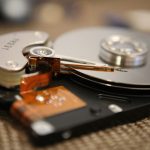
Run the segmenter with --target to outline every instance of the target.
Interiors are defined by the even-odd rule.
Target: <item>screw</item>
[[[118,113],[123,111],[123,109],[119,106],[115,104],[111,104],[108,106],[109,110],[110,110],[114,113]]]

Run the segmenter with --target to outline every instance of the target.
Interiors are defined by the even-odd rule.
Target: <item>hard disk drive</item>
[[[47,33],[36,31],[28,31],[11,33],[0,36],[1,51],[0,56],[1,61],[0,64],[0,103],[3,108],[7,108],[11,115],[17,119],[29,130],[29,134],[36,143],[41,144],[50,144],[57,141],[70,138],[85,133],[101,129],[129,121],[129,122],[149,115],[150,97],[150,55],[149,51],[150,45],[150,35],[120,28],[104,28],[94,27],[80,29],[65,33],[54,40],[53,44],[48,43],[52,43]]]

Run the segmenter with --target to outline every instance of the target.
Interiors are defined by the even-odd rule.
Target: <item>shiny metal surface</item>
[[[42,46],[36,46],[32,48],[29,50],[29,53],[34,56],[41,57],[54,57],[55,51],[52,49],[48,47]]]
[[[99,56],[100,56],[101,60],[102,59],[106,62],[116,66],[127,67],[135,67],[143,65],[146,63],[147,55],[148,51],[145,43],[142,42],[135,39],[131,38],[127,36],[117,35],[111,35],[107,38],[103,39],[101,43],[100,44],[101,47]]]
[[[2,35],[0,37],[0,69],[7,71],[19,71],[23,69],[27,62],[27,60],[23,55],[23,51],[26,47],[34,45],[43,44],[48,40],[48,34],[44,32],[32,31],[26,31],[22,32],[16,32],[8,34]]]
[[[114,28],[100,28],[96,27],[98,28],[89,28],[72,31],[64,34],[57,38],[55,42],[54,43],[53,47],[56,51],[58,53],[61,55],[65,55],[82,59],[93,61],[98,63],[105,64],[104,62],[99,56],[100,48],[101,50],[100,44],[102,40],[110,36],[111,35],[120,35],[130,37],[134,39],[136,38],[139,41],[146,44],[148,50],[149,52],[150,46],[150,35],[142,33],[140,33],[129,30]],[[108,86],[113,86],[114,84],[120,86],[124,85],[127,88],[133,87],[140,88],[147,88],[147,86],[150,86],[150,54],[148,51],[147,60],[147,61],[143,66],[131,68],[124,68],[129,72],[101,72],[82,70],[76,70],[83,75],[85,75],[97,80],[104,81],[104,83]]]

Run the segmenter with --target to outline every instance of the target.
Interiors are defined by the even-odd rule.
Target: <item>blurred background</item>
[[[48,32],[51,35],[52,39],[67,31],[82,27],[97,26],[117,26],[125,28],[131,28],[135,30],[139,30],[145,32],[150,32],[150,0],[0,0],[0,34],[8,32],[16,31],[21,30],[40,30]]]

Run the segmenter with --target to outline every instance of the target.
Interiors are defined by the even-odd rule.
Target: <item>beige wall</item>
[[[88,26],[97,26],[105,25],[105,19],[106,14],[113,12],[122,15],[128,11],[133,10],[139,9],[143,9],[150,10],[150,1],[148,0],[73,0],[68,0],[74,2],[76,7],[80,10],[76,12],[75,17],[72,18],[65,15],[64,8],[63,6],[68,2],[64,1],[57,0],[53,1],[49,1],[46,5],[40,5],[35,12],[33,19],[29,22],[25,24],[6,24],[0,23],[0,33],[10,32],[12,31],[33,29],[36,30],[43,30],[50,33],[50,35],[54,38],[61,34],[62,33],[72,29]],[[51,9],[47,8],[50,7]]]

